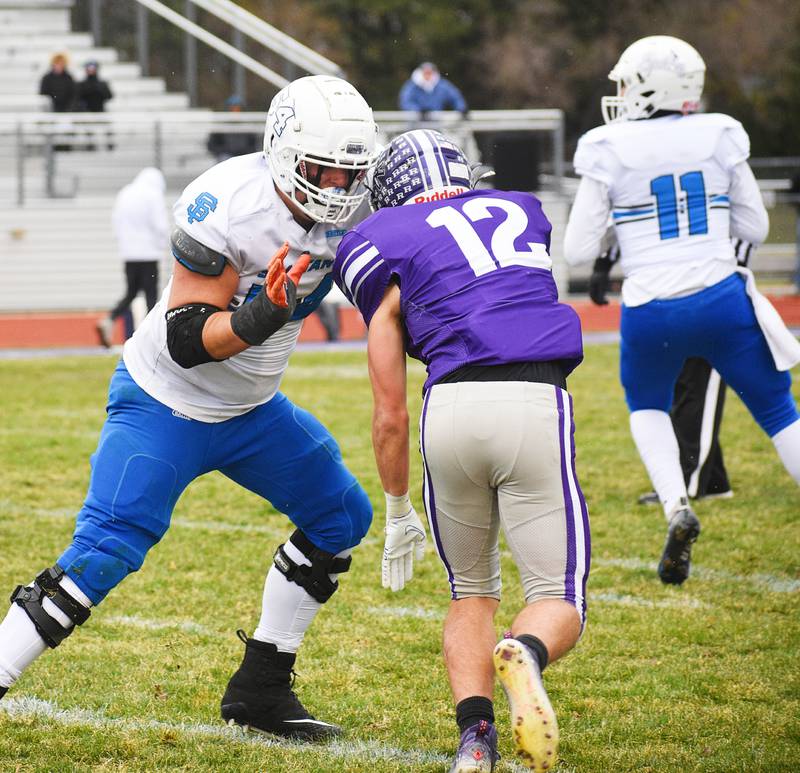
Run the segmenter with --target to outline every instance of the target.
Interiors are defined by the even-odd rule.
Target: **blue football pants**
[[[668,412],[672,403],[675,383],[685,360],[690,357],[701,357],[709,362],[740,397],[763,430],[771,437],[800,418],[791,391],[791,375],[777,369],[746,292],[744,280],[738,273],[697,293],[678,299],[652,301],[637,307],[623,306],[621,325],[621,379],[630,411],[653,409]]]
[[[284,513],[319,548],[334,554],[357,545],[368,530],[373,513],[368,497],[344,464],[336,441],[318,420],[281,394],[245,414],[215,424],[184,418],[145,393],[134,381],[121,361],[111,379],[107,416],[96,450],[91,459],[92,470],[88,493],[77,520],[73,541],[57,562],[96,605],[127,575],[140,568],[147,552],[166,533],[175,504],[186,486],[198,476],[216,470],[270,502],[276,510]]]

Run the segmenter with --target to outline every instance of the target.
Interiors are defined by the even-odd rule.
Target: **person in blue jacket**
[[[401,88],[398,99],[400,110],[419,112],[421,118],[425,118],[428,112],[443,110],[455,110],[465,115],[468,109],[465,100],[460,90],[451,82],[441,75],[436,65],[430,62],[423,62],[413,72],[411,76]]]

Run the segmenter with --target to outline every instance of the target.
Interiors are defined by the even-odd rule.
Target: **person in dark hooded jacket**
[[[77,86],[77,105],[80,110],[90,112],[103,112],[105,108],[105,103],[113,98],[113,94],[107,82],[98,78],[98,63],[94,61],[88,61],[85,66],[86,78]]]
[[[52,108],[54,112],[68,112],[73,108],[76,92],[76,85],[74,79],[67,69],[67,57],[61,53],[56,53],[51,60],[51,68],[42,78],[40,82],[39,94],[50,97],[52,101]]]

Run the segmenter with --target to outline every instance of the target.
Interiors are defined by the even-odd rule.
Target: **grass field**
[[[318,616],[298,659],[296,688],[307,706],[322,718],[342,724],[347,732],[341,743],[311,748],[238,734],[218,720],[219,698],[243,651],[234,630],[255,628],[264,577],[275,546],[292,532],[286,519],[216,473],[196,481],[178,503],[169,533],[151,553],[142,571],[128,578],[59,649],[39,659],[0,703],[0,771],[267,771],[274,773],[445,771],[457,733],[440,652],[440,624],[449,602],[443,570],[430,550],[407,590],[395,595],[380,588],[381,509],[340,590]],[[593,346],[569,384],[575,398],[579,475],[590,506],[594,546],[587,632],[574,652],[547,670],[547,683],[562,731],[560,772],[646,771],[800,771],[800,493],[736,397],[729,394],[722,438],[736,498],[697,506],[704,532],[696,547],[693,577],[681,588],[662,586],[653,571],[663,543],[664,523],[660,512],[635,505],[637,495],[650,487],[631,440],[617,370],[617,347]],[[105,392],[114,357],[0,361],[0,590],[4,595],[54,561],[66,544],[88,480],[88,462],[102,422]],[[322,419],[338,438],[346,459],[377,507],[382,500],[371,451],[369,426],[371,403],[363,352],[295,354],[283,390]],[[501,632],[522,602],[508,553],[504,553],[505,596],[497,619]],[[505,700],[499,689],[496,698],[503,759],[497,771],[520,771],[512,756]],[[418,417],[422,369],[414,364],[411,377],[411,416]],[[419,482],[419,457],[413,453],[413,480]],[[419,485],[412,490],[421,513]]]

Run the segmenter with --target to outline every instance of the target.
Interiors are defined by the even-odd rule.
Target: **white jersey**
[[[685,295],[721,281],[736,270],[736,260],[731,243],[732,227],[731,211],[738,203],[757,210],[755,218],[766,225],[738,235],[751,241],[762,241],[768,220],[746,160],[749,155],[749,138],[739,122],[723,114],[697,114],[687,116],[673,115],[660,118],[611,124],[593,129],[580,139],[574,160],[575,171],[586,180],[583,199],[594,190],[606,200],[593,210],[598,217],[611,218],[621,252],[621,267],[625,276],[623,303],[635,306],[653,299]],[[576,252],[576,232],[581,229],[577,212],[570,220],[565,246],[567,259]],[[737,188],[746,188],[747,196],[757,202],[736,202]],[[737,187],[739,178],[750,177]]]
[[[174,207],[175,224],[196,240],[223,255],[239,275],[239,283],[228,310],[234,310],[263,287],[268,261],[285,240],[291,247],[285,263],[289,268],[302,252],[310,252],[313,261],[301,279],[297,293],[298,305],[292,320],[265,341],[223,361],[207,363],[186,370],[173,361],[167,347],[165,316],[171,287],[170,280],[159,301],[123,349],[123,360],[134,381],[149,395],[183,415],[205,422],[219,422],[246,412],[274,397],[299,335],[303,318],[315,309],[331,286],[330,272],[339,242],[347,229],[368,215],[368,208],[359,210],[349,221],[334,225],[317,222],[308,232],[296,222],[275,188],[262,152],[229,159],[209,169],[188,185]]]

